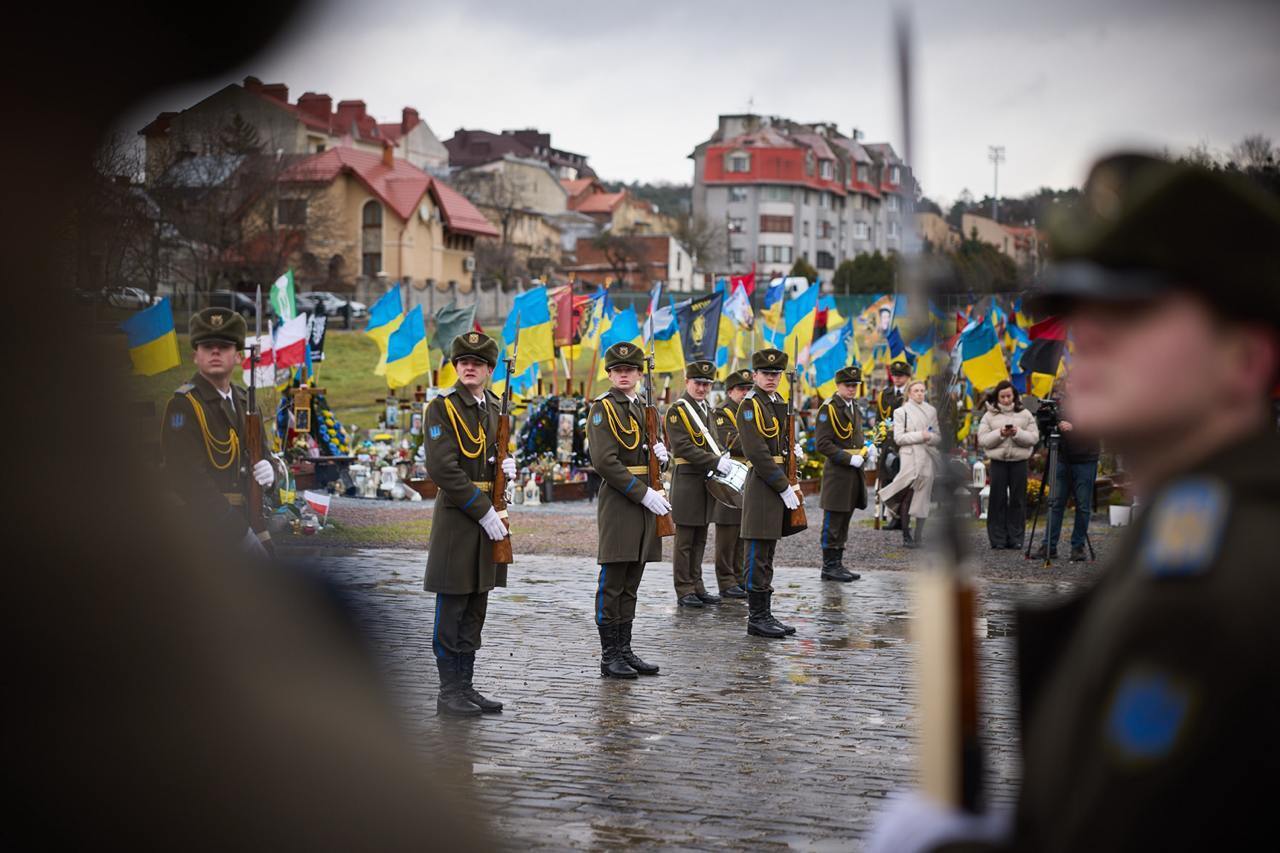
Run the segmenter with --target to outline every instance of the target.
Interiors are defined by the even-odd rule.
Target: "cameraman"
[[[1056,559],[1057,551],[1068,494],[1073,494],[1076,506],[1069,561],[1074,562],[1086,560],[1086,548],[1088,529],[1092,513],[1092,503],[1101,444],[1094,440],[1081,440],[1074,435],[1070,420],[1060,419],[1057,425],[1062,437],[1050,497],[1048,521],[1044,540],[1035,555],[1035,559],[1045,559],[1047,550],[1049,559]],[[1062,391],[1057,401],[1064,405],[1070,394],[1070,375],[1062,379]]]

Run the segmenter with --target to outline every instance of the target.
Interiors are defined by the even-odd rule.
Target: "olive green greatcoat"
[[[438,488],[432,522],[424,589],[431,592],[451,594],[486,592],[507,582],[507,565],[493,563],[491,541],[478,522],[492,507],[489,488],[478,488],[475,483],[492,482],[495,470],[496,437],[500,418],[500,399],[491,391],[485,390],[486,410],[483,447],[478,447],[467,435],[479,436],[481,425],[478,401],[460,381],[429,403],[426,410],[426,464],[429,475]],[[462,425],[455,429],[450,406]]]
[[[785,429],[787,403],[776,392],[771,398],[755,386],[745,396],[739,408],[737,421],[742,451],[752,467],[744,492],[740,537],[744,539],[776,540],[782,538],[786,513],[780,494],[790,487],[786,474],[785,457],[793,451]],[[784,458],[782,463],[774,461],[774,457]],[[772,438],[764,433],[773,433]]]
[[[713,519],[713,512],[716,502],[706,488],[707,474],[716,470],[719,455],[712,452],[689,411],[685,409],[685,403],[669,406],[666,420],[667,446],[673,460],[678,459],[673,472],[671,501],[673,508],[673,519],[676,525],[706,527]],[[705,429],[715,434],[709,404],[697,402],[686,393],[679,398],[693,408]]]
[[[212,530],[216,538],[237,542],[248,530],[247,492],[251,477],[247,452],[242,447],[234,454],[222,453],[218,446],[226,446],[234,434],[237,448],[244,433],[244,417],[248,409],[248,391],[242,387],[232,386],[235,408],[200,373],[178,388],[166,405],[162,423],[161,444],[165,475],[170,488],[189,510],[198,524]],[[263,430],[262,458],[270,458],[267,432]],[[198,406],[210,435],[207,443],[196,411]]]
[[[849,512],[867,507],[867,491],[861,468],[854,468],[850,463],[852,455],[863,455],[864,440],[860,420],[855,409],[838,396],[834,396],[819,407],[815,428],[815,448],[824,458],[820,503],[821,509],[840,512]]]
[[[662,557],[661,541],[657,534],[656,517],[639,503],[649,486],[647,473],[631,473],[629,469],[648,465],[643,406],[639,401],[632,402],[619,390],[611,389],[593,401],[588,418],[588,441],[592,467],[603,480],[597,500],[598,543],[597,563],[659,561]],[[616,436],[606,407],[611,408],[619,423]]]
[[[715,410],[713,420],[718,442],[722,451],[728,452],[731,458],[738,461],[745,461],[738,433],[737,422],[739,403],[727,397],[723,404]],[[740,525],[742,511],[716,501],[712,511],[712,521],[717,524],[728,525]]]

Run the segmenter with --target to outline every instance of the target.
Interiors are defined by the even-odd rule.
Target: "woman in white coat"
[[[937,446],[942,442],[936,409],[925,401],[926,383],[918,380],[908,384],[906,402],[893,413],[894,438],[899,448],[900,468],[896,477],[881,493],[882,500],[888,502],[900,494],[898,512],[903,521],[903,545],[909,548],[918,546],[930,508],[932,486],[939,459]],[[914,540],[910,528],[911,518],[918,520]]]
[[[988,508],[987,530],[991,549],[1021,549],[1023,545],[1026,511],[1028,461],[1039,439],[1035,418],[1021,403],[1018,393],[1009,380],[1002,380],[992,391],[978,430],[978,444],[985,451],[988,461],[990,496]]]

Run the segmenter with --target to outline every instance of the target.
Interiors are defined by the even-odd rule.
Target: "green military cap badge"
[[[836,373],[835,380],[838,383],[858,384],[861,380],[861,375],[860,368],[856,366],[848,366],[839,369]]]
[[[1044,290],[1030,298],[1029,307],[1038,312],[1060,313],[1080,301],[1138,302],[1156,299],[1177,291],[1199,294],[1223,314],[1280,324],[1280,202],[1241,176],[1135,153],[1124,153],[1105,158],[1093,167],[1083,189],[1081,202],[1050,220],[1049,233],[1053,264],[1047,272]],[[1231,251],[1206,250],[1231,245]]]
[[[496,366],[499,348],[497,342],[484,333],[473,331],[455,337],[452,342],[450,358],[451,363],[463,357],[473,357],[484,361],[491,367]]]
[[[786,369],[788,361],[787,354],[775,348],[768,348],[752,353],[752,369],[767,372],[781,372]]]
[[[725,386],[726,390],[742,386],[751,386],[753,383],[751,372],[745,369],[740,369],[729,374],[725,381]]]
[[[247,328],[244,318],[238,313],[226,307],[210,307],[200,311],[191,317],[189,323],[190,343],[193,349],[203,342],[218,341],[231,344],[238,349],[244,349]]]
[[[619,342],[609,347],[606,351],[604,361],[606,371],[619,366],[631,366],[641,370],[644,365],[644,353],[642,349],[633,344],[625,342]]]
[[[715,375],[715,366],[713,362],[705,360],[697,360],[686,365],[686,378],[695,380],[714,381]]]
[[[891,375],[900,376],[911,376],[911,369],[908,363],[903,360],[896,360],[890,364],[889,371]]]

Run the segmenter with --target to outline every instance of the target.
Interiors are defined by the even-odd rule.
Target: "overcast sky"
[[[607,179],[691,182],[691,150],[714,130],[718,113],[757,112],[862,129],[868,141],[888,140],[901,150],[899,110],[892,71],[891,4],[882,0],[772,0],[647,0],[619,3],[560,0],[416,0],[316,3],[254,61],[222,78],[159,93],[123,119],[132,132],[164,109],[178,110],[249,74],[289,85],[291,101],[307,89],[365,102],[379,121],[397,120],[403,105],[415,106],[442,140],[461,127],[489,129],[535,127],[551,133],[554,146],[587,155],[598,174]],[[1087,0],[919,0],[911,4],[916,36],[916,168],[927,195],[952,200],[966,187],[979,197],[993,188],[988,145],[1004,144],[1007,158],[1000,171],[1001,195],[1020,195],[1040,187],[1077,185],[1094,156],[1121,145],[1181,149],[1200,143],[1225,150],[1247,133],[1261,132],[1280,142],[1280,1],[1226,2]]]

